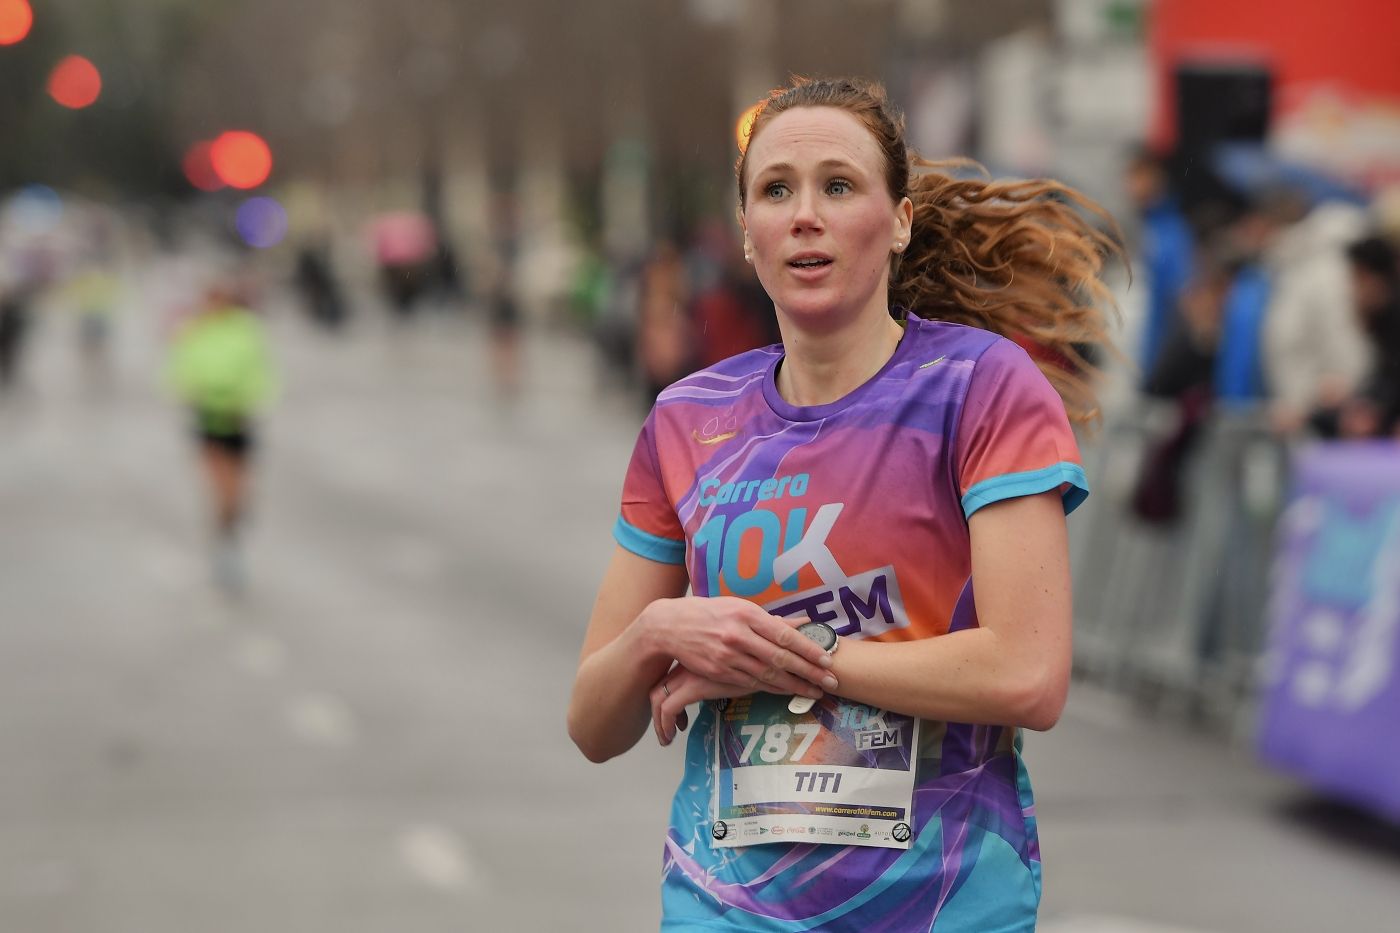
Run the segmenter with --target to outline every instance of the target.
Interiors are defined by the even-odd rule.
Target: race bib
[[[908,849],[911,836],[914,765],[918,739],[918,719],[826,696],[807,714],[794,715],[787,710],[788,697],[759,693],[726,702],[717,714],[714,796],[711,809],[711,834],[714,847],[732,847],[777,842],[806,842]]]

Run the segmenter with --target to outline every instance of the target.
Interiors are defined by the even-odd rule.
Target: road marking
[[[480,868],[456,834],[442,826],[426,824],[405,828],[398,837],[398,851],[401,859],[417,879],[426,885],[446,890],[473,890],[481,887],[483,880]]]
[[[301,738],[311,743],[331,747],[343,748],[354,744],[357,738],[357,725],[353,714],[347,705],[337,697],[323,694],[306,694],[292,700],[286,710],[287,722],[292,731]]]

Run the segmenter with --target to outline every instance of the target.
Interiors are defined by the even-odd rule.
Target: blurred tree
[[[7,88],[0,100],[0,126],[5,128],[6,145],[0,149],[0,189],[37,181],[98,195],[169,196],[187,191],[179,170],[180,149],[172,134],[173,107],[182,59],[193,38],[232,0],[56,0],[37,9],[34,28],[29,38],[0,56],[0,86]],[[78,112],[57,106],[44,92],[44,81],[59,58],[74,51],[90,59],[103,75],[103,93],[95,104]]]
[[[249,129],[268,139],[276,158],[272,185],[304,179],[370,210],[417,204],[426,161],[439,163],[447,188],[465,155],[495,187],[510,187],[530,167],[557,166],[567,179],[596,178],[619,141],[646,152],[649,223],[656,230],[680,227],[732,196],[733,126],[738,106],[789,75],[856,73],[890,81],[897,94],[900,64],[954,46],[975,46],[1028,20],[1044,22],[1049,0],[614,0],[598,4],[560,4],[546,0],[49,0],[39,8],[31,37],[0,54],[1,188],[37,181],[135,196],[193,194],[178,165],[190,145],[230,128]],[[103,73],[104,96],[84,112],[65,112],[45,96],[42,84],[53,62],[72,51],[89,57]],[[596,193],[571,194],[587,205]]]
[[[0,51],[0,86],[6,89],[0,95],[0,132],[5,139],[0,148],[0,191],[34,181],[49,182],[54,179],[39,171],[43,166],[42,154],[45,141],[52,133],[52,124],[60,118],[61,109],[45,94],[45,84],[50,68],[63,54],[62,31],[59,25],[47,17],[37,17],[31,30],[23,41]]]

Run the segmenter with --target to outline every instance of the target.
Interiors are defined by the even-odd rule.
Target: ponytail
[[[999,182],[984,178],[959,178],[952,172],[976,164],[962,160],[933,163],[913,156],[908,194],[914,206],[911,241],[891,272],[890,306],[917,311],[920,317],[971,325],[998,333],[1025,345],[1062,398],[1072,421],[1091,422],[1100,417],[1093,384],[1095,347],[1113,351],[1106,329],[1106,309],[1116,307],[1100,276],[1106,258],[1122,252],[1115,223],[1101,207],[1061,183],[1046,180]],[[1110,233],[1093,226],[1087,216],[1101,220]]]

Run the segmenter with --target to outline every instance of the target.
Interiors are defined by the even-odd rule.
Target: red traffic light
[[[31,28],[33,20],[32,10],[27,0],[0,0],[0,46],[16,44],[27,36]]]
[[[98,69],[87,59],[78,55],[69,55],[61,60],[50,74],[47,85],[48,94],[60,105],[73,109],[85,108],[95,102],[101,94],[102,82]]]
[[[238,189],[249,189],[257,187],[268,179],[272,166],[272,155],[267,143],[256,134],[245,131],[227,131],[213,141],[209,153],[213,168],[219,179],[229,186]]]

